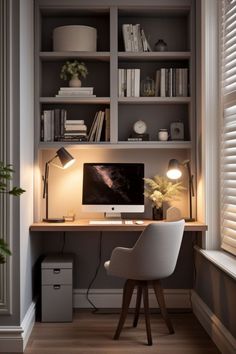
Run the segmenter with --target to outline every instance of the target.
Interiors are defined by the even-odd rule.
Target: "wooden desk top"
[[[104,225],[94,225],[89,224],[89,220],[82,219],[80,220],[75,220],[74,222],[54,223],[49,223],[43,222],[35,223],[30,226],[30,231],[35,232],[35,231],[52,232],[60,231],[65,232],[88,231],[131,231],[129,232],[138,231],[143,231],[146,226],[151,223],[162,222],[164,221],[142,220],[145,222],[140,225],[134,224],[136,223],[130,224],[126,224],[124,223],[120,225],[102,224]],[[199,231],[203,232],[207,230],[207,225],[201,222],[185,222],[185,231]]]

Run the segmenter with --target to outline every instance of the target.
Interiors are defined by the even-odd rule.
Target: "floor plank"
[[[132,328],[133,315],[129,314],[126,321],[124,328],[118,341],[112,339],[118,322],[119,314],[92,313],[88,311],[76,312],[72,323],[46,323],[36,322],[24,354],[108,354],[141,354],[145,353],[156,354],[218,354],[220,353],[207,334],[192,313],[179,314],[173,314],[170,316],[175,330],[175,334],[169,335],[168,330],[159,314],[151,314],[151,324],[153,340],[153,346],[147,346],[144,316],[141,313],[139,323],[137,328]]]

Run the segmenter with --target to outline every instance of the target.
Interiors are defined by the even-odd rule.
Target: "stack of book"
[[[84,120],[66,120],[65,123],[64,137],[63,141],[87,141],[87,127],[84,123]]]
[[[40,140],[43,141],[47,142],[54,141],[60,141],[63,139],[64,135],[64,125],[66,120],[67,112],[66,110],[62,109],[56,109],[52,110],[44,110],[41,116],[41,133]]]
[[[61,87],[56,96],[57,97],[64,97],[62,98],[69,97],[95,97],[97,96],[93,94],[94,87]]]
[[[140,69],[118,69],[118,93],[119,97],[139,97],[140,95]]]
[[[186,97],[189,95],[188,84],[188,68],[161,68],[156,71],[155,92],[155,96],[166,97]]]
[[[99,110],[101,111],[96,112],[95,116],[88,135],[88,141],[93,142],[106,141],[110,141],[110,109],[108,108],[104,110],[106,111]]]
[[[152,50],[149,43],[148,42],[143,29],[141,29],[140,24],[134,24],[136,25],[128,24],[123,24],[122,26],[122,30],[124,42],[125,51],[136,52],[143,52],[152,51]]]

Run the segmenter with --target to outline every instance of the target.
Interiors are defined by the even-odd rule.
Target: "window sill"
[[[231,255],[226,252],[222,250],[204,250],[200,248],[197,246],[195,246],[195,250],[201,254],[207,259],[227,274],[235,280],[236,280],[236,257],[232,255]]]

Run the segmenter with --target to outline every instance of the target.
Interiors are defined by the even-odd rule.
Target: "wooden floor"
[[[140,321],[137,328],[131,328],[133,315],[128,315],[124,328],[118,341],[112,340],[117,324],[119,315],[117,314],[92,313],[88,311],[84,311],[75,313],[73,323],[36,323],[28,343],[25,354],[78,354],[76,353],[91,354],[99,353],[106,354],[142,354],[146,353],[165,354],[218,354],[220,353],[214,344],[196,319],[193,314],[189,313],[183,314],[171,314],[171,318],[175,329],[175,334],[169,335],[165,326],[159,314],[151,314],[151,322],[153,341],[153,346],[147,346],[145,327],[143,315],[140,316]]]

